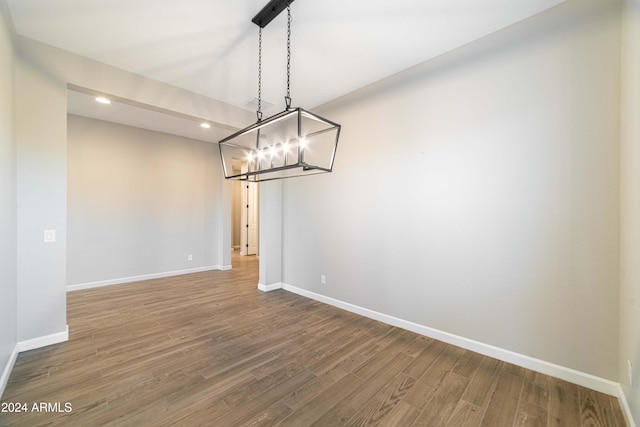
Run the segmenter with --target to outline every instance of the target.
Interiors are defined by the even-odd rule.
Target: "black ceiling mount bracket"
[[[251,21],[261,28],[265,27],[286,8],[290,4],[295,0],[271,0]]]

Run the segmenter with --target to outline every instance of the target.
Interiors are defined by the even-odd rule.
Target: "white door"
[[[258,187],[258,183],[248,183],[244,182],[242,191],[241,240],[241,255],[256,255],[258,252],[259,214]]]
[[[248,246],[247,255],[256,255],[258,252],[258,241],[259,229],[258,231],[259,216],[258,187],[258,183],[248,183],[248,224]]]
[[[243,182],[241,192],[241,214],[240,247],[240,255],[245,256],[247,255],[248,247],[248,184]]]

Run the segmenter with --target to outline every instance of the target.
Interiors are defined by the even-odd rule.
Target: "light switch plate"
[[[54,243],[56,240],[56,230],[44,230],[43,235],[43,242],[46,243]]]

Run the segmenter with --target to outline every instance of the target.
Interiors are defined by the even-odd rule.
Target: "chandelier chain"
[[[286,104],[286,108],[290,109],[291,105],[290,86],[290,77],[291,71],[290,73],[291,65],[290,67],[291,59],[291,24],[292,20],[290,2],[287,2],[287,16],[288,14],[287,23],[287,93],[285,98]]]
[[[258,108],[256,113],[258,121],[262,121],[261,100],[261,81],[262,59],[262,29],[263,28],[259,27],[259,44],[258,49],[259,47],[258,58]]]

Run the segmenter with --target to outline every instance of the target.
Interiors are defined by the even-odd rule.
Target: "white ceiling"
[[[207,121],[196,118],[179,114],[175,112],[162,110],[156,107],[139,105],[128,100],[110,97],[111,104],[107,105],[96,102],[94,94],[68,89],[67,106],[68,113],[91,118],[172,134],[203,141],[217,142],[235,132],[236,128],[220,126],[216,123],[208,123],[212,126],[208,129],[202,128],[200,124]]]
[[[7,0],[18,34],[157,80],[240,107],[257,95],[257,27],[250,20],[269,0]],[[503,28],[558,4],[565,0],[296,0],[292,5],[292,105],[312,108]],[[284,108],[286,72],[286,11],[263,30],[263,99],[277,105],[267,116]]]

